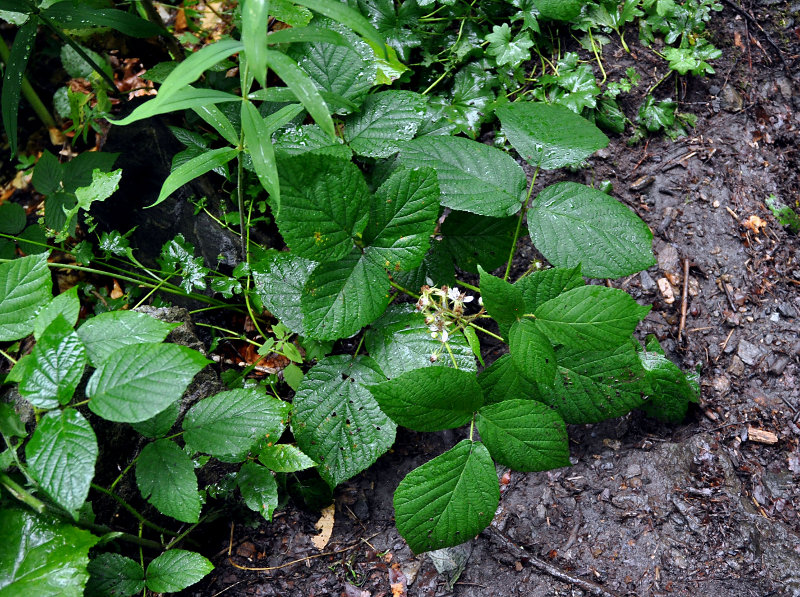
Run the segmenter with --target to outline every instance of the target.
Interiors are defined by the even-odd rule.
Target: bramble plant
[[[1,353],[15,364],[5,379],[34,410],[27,428],[11,404],[0,404],[0,431],[8,448],[0,454],[1,522],[14,536],[2,548],[24,566],[0,573],[19,591],[50,591],[49,579],[26,573],[41,550],[48,569],[72,574],[69,590],[119,595],[182,590],[211,570],[204,556],[176,548],[189,531],[217,510],[203,503],[239,491],[246,506],[269,520],[297,470],[315,469],[324,483],[322,495],[370,466],[393,445],[399,427],[423,432],[468,427],[458,445],[406,475],[394,495],[397,528],[415,553],[469,541],[491,522],[500,500],[496,464],[525,472],[569,466],[567,425],[599,422],[638,409],[661,420],[679,422],[699,395],[696,380],[667,359],[654,337],[641,344],[633,334],[649,310],[622,290],[590,282],[632,275],[653,265],[652,232],[634,212],[602,190],[566,180],[535,191],[539,172],[578,167],[609,142],[600,127],[621,133],[627,121],[615,101],[639,82],[634,68],[617,81],[596,80],[590,63],[551,47],[547,32],[555,22],[587,33],[586,45],[602,70],[602,30],[614,31],[624,43],[624,25],[647,14],[647,32],[673,31],[678,9],[646,2],[512,2],[470,6],[448,3],[314,0],[274,3],[246,0],[237,13],[239,32],[203,47],[185,60],[153,67],[158,94],[112,124],[121,127],[159,114],[186,114],[207,125],[204,133],[173,127],[184,146],[154,203],[160,203],[192,179],[213,171],[235,183],[235,217],[218,223],[239,230],[242,258],[230,276],[207,267],[181,235],[164,245],[156,270],[138,263],[125,233],[102,233],[97,259],[86,241],[71,243],[77,227],[85,230],[90,203],[107,199],[121,178],[113,154],[85,154],[66,164],[45,152],[33,170],[33,186],[46,197],[43,223],[59,246],[83,266],[48,262],[48,250],[33,256],[16,236],[25,228],[25,214],[14,213],[15,226],[0,230],[4,239],[17,240],[28,257],[0,259],[0,342],[15,343]],[[251,315],[257,356],[278,355],[290,364],[258,384],[245,379],[248,371],[222,374],[228,389],[190,405],[181,399],[194,376],[211,361],[195,350],[163,341],[174,326],[135,310],[110,311],[80,322],[77,288],[53,297],[49,266],[110,273],[149,292],[140,303],[162,290]],[[143,445],[109,487],[95,482],[98,447],[92,417],[132,427]],[[139,534],[121,534],[93,523],[92,493],[112,498],[139,522]],[[143,515],[116,490],[129,473],[145,502],[164,516],[191,526],[175,532]],[[647,131],[675,130],[676,108],[648,97],[639,115]],[[250,226],[272,219],[287,250],[264,249],[250,240]],[[115,539],[134,542],[158,554],[148,564],[99,547]],[[199,488],[196,470],[213,459],[232,468],[224,481]],[[526,236],[550,264],[518,265],[515,254]],[[712,4],[692,2],[694,20],[684,26],[690,46]],[[238,89],[208,74],[238,64]],[[495,147],[474,140],[487,122],[498,123]],[[41,545],[26,545],[21,538],[33,524],[43,529]],[[508,354],[485,364],[486,345],[507,344]],[[20,340],[33,334],[32,352],[15,359]],[[539,58],[542,73],[526,75],[531,51]],[[47,18],[57,3],[43,11],[22,10],[31,20]],[[417,49],[423,58],[413,71],[404,65]],[[273,17],[292,26],[267,34]],[[117,257],[134,266],[135,274],[118,270]],[[475,278],[477,286],[456,278],[456,268]],[[2,104],[8,132],[17,127]],[[1,0],[0,11],[24,3]],[[423,33],[437,31],[438,49]],[[230,338],[238,333],[206,324]]]

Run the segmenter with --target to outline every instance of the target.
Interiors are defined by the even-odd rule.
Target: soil
[[[793,78],[800,53],[800,3],[760,0],[738,9],[730,2],[711,22],[711,37],[724,55],[713,63],[717,74],[702,78],[670,78],[655,90],[656,97],[678,96],[681,110],[698,115],[697,127],[676,143],[660,136],[631,148],[621,135],[589,161],[591,167],[570,176],[580,182],[611,180],[615,195],[637,212],[653,229],[658,266],[613,284],[654,307],[640,331],[657,335],[671,358],[685,368],[701,367],[702,400],[681,426],[660,425],[636,413],[598,425],[570,428],[573,467],[542,473],[499,472],[503,489],[497,516],[489,529],[463,547],[430,556],[412,554],[393,526],[392,493],[408,471],[457,443],[461,431],[423,435],[403,430],[394,449],[367,471],[336,489],[334,534],[322,552],[312,545],[318,515],[290,504],[270,523],[254,528],[232,523],[211,540],[215,571],[186,595],[313,596],[377,597],[387,595],[427,596],[678,595],[737,596],[800,595],[800,255],[798,239],[781,228],[764,203],[771,193],[792,206],[800,197],[798,142],[800,87]],[[645,76],[625,111],[632,117],[646,90],[665,73],[665,63],[634,41],[630,31],[631,56],[614,44],[605,47],[605,66],[611,78],[633,64]],[[537,254],[530,245],[519,251],[516,265],[524,269]],[[685,324],[680,323],[684,287],[687,293]]]

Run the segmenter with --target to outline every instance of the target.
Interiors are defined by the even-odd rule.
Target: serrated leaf
[[[639,352],[638,356],[645,372],[646,381],[649,386],[648,393],[649,400],[639,406],[648,415],[663,421],[673,423],[679,423],[685,418],[688,408],[688,402],[697,402],[697,392],[691,384],[682,370],[663,355],[656,352],[651,352],[648,346],[648,351]]]
[[[187,86],[187,88],[175,91],[172,95],[165,97],[159,95],[139,106],[126,117],[118,120],[108,119],[112,124],[124,126],[153,116],[225,102],[241,101],[241,97],[224,92],[211,89],[197,89]]]
[[[26,226],[27,220],[27,215],[24,208],[20,204],[8,202],[0,205],[0,234],[16,235],[22,231]]]
[[[180,324],[163,322],[149,315],[133,311],[114,311],[103,313],[90,319],[81,325],[76,332],[85,346],[91,363],[96,367],[100,366],[106,359],[124,347],[128,345],[150,343],[155,344],[163,341],[171,330]]]
[[[516,67],[524,61],[530,59],[531,55],[530,48],[535,44],[531,41],[529,33],[519,33],[512,39],[510,27],[506,22],[502,26],[494,25],[492,31],[484,38],[490,43],[485,52],[489,55],[494,56],[499,66],[508,64],[512,67]]]
[[[142,450],[136,464],[136,483],[143,497],[163,514],[188,523],[198,523],[201,506],[194,466],[190,457],[172,441],[165,439],[160,439],[146,445]],[[155,587],[149,587],[154,590],[161,591]]]
[[[149,419],[179,399],[195,375],[210,362],[198,352],[187,347],[173,344],[136,344],[119,349],[109,357],[95,370],[86,387],[86,395],[90,398],[89,407],[94,413],[110,421],[135,423]]]
[[[282,191],[282,209],[276,218],[276,222],[287,245],[299,256],[318,261],[337,261],[348,255],[354,247],[353,237],[363,231],[367,221],[370,196],[363,176],[357,166],[351,162],[327,156],[311,155],[301,155],[281,160],[279,164],[280,183]]]
[[[386,158],[399,151],[401,141],[408,141],[413,138],[425,115],[425,97],[415,92],[391,90],[377,93],[368,97],[357,114],[353,114],[346,119],[343,134],[345,140],[357,154],[375,158]]]
[[[541,400],[541,393],[536,383],[530,380],[520,372],[514,364],[510,353],[502,356],[479,374],[477,379],[484,395],[484,405],[494,404],[510,399],[518,399]]]
[[[436,173],[428,168],[409,170],[402,168],[393,173],[391,177],[378,188],[372,199],[369,221],[363,233],[363,241],[368,245],[365,250],[365,256],[377,265],[393,272],[412,269],[420,265],[430,246],[430,238],[434,231],[439,210],[439,190]]]
[[[399,285],[415,292],[419,290],[431,280],[435,286],[450,285],[455,285],[455,271],[452,258],[443,246],[442,242],[434,240],[430,249],[424,257],[421,265],[409,271],[393,273],[392,278]]]
[[[377,403],[364,385],[381,381],[385,379],[377,364],[370,357],[358,357],[354,359],[347,355],[325,357],[308,371],[293,401],[292,429],[299,448],[318,464],[319,475],[332,487],[366,469],[394,443],[396,426],[380,409]]]
[[[499,501],[499,486],[494,464],[488,451],[483,444],[465,439],[443,454],[410,472],[399,484],[394,497],[395,517],[398,530],[414,553],[418,553],[457,545],[469,540],[485,529],[494,517]]]
[[[515,367],[524,376],[531,380],[549,387],[554,381],[556,374],[556,356],[552,345],[548,339],[540,330],[537,322],[529,319],[513,322],[508,335],[509,349]]]
[[[102,596],[111,595],[117,597],[129,597],[137,593],[141,593],[145,588],[144,571],[139,563],[127,557],[114,553],[101,553],[89,563],[88,570],[91,575],[87,587],[86,594],[90,596]]]
[[[652,235],[647,225],[630,209],[615,199],[596,189],[572,182],[562,182],[547,187],[537,196],[527,216],[530,235],[535,246],[553,266],[569,268],[581,265],[583,275],[596,278],[612,278],[624,276],[646,269],[656,263],[651,249]]]
[[[196,403],[186,414],[183,420],[184,440],[191,449],[212,455],[226,462],[237,462],[243,460],[260,437],[265,437],[270,441],[277,441],[286,425],[290,409],[289,403],[265,396],[251,389],[238,389],[219,393]]]
[[[441,228],[443,238],[442,242],[460,269],[478,274],[478,265],[483,266],[487,271],[491,271],[505,264],[509,256],[518,220],[518,217],[496,218],[488,218],[464,212],[453,211],[448,216]]]
[[[511,144],[526,161],[543,169],[555,169],[578,164],[596,151],[608,145],[608,138],[595,126],[569,109],[559,105],[540,102],[519,102],[505,105],[497,109],[496,113],[502,124],[502,129]]]
[[[38,340],[44,331],[57,316],[61,315],[70,326],[74,326],[78,319],[80,310],[80,302],[77,296],[77,286],[73,287],[57,296],[43,307],[38,313],[34,322],[34,327],[33,332],[34,338]]]
[[[538,402],[529,400],[512,399],[481,408],[476,419],[476,424],[482,440],[495,461],[516,470],[529,472],[548,470],[570,465],[568,440],[566,426],[562,418],[551,408]]]
[[[207,151],[191,159],[174,169],[165,180],[155,202],[147,207],[154,207],[166,199],[174,192],[184,185],[198,177],[216,168],[222,167],[239,154],[239,149],[225,147]]]
[[[26,373],[20,383],[18,390],[24,398],[39,408],[53,408],[59,404],[65,404],[70,401],[82,377],[87,360],[85,348],[70,324],[59,314],[44,331],[38,342],[34,347],[25,369]]]
[[[391,380],[368,386],[369,390],[375,398],[382,411],[389,415],[397,424],[418,431],[435,431],[459,427],[470,421],[474,412],[483,404],[483,395],[474,373],[447,367],[429,367],[409,371]]]
[[[573,268],[553,268],[534,272],[528,276],[520,279],[515,283],[522,291],[527,312],[533,312],[542,304],[556,297],[566,291],[585,285],[584,281],[581,275],[581,269],[580,264]]]
[[[255,171],[260,183],[270,195],[275,212],[279,213],[281,204],[280,189],[277,168],[271,136],[262,117],[251,102],[242,102],[241,113],[242,128],[245,140]]]
[[[289,444],[276,444],[263,447],[259,454],[258,459],[262,464],[272,471],[286,473],[294,472],[317,466],[317,464],[297,447]]]
[[[479,265],[480,283],[481,298],[487,311],[498,323],[508,325],[518,321],[525,313],[525,305],[521,289],[501,278],[496,277],[488,273]]]
[[[137,432],[149,438],[154,439],[159,438],[165,435],[170,431],[177,420],[180,413],[180,406],[179,402],[174,402],[165,409],[147,420],[137,423],[133,423],[132,426]]]
[[[260,514],[268,521],[272,520],[273,513],[278,505],[278,488],[275,478],[270,470],[254,462],[250,461],[243,464],[237,475],[236,480],[245,503],[250,509]]]
[[[96,436],[86,419],[76,410],[69,408],[62,411],[47,412],[40,420],[25,449],[26,459],[30,473],[45,492],[59,505],[69,512],[74,512],[83,505],[88,495],[89,488],[94,475],[98,451]]]
[[[526,178],[522,169],[516,161],[501,150],[465,138],[438,135],[423,137],[404,143],[400,155],[400,163],[409,167],[431,167],[437,172],[441,195],[441,204],[451,208],[486,216],[499,217],[513,214],[520,209],[526,186]]]
[[[147,588],[156,593],[167,593],[176,592],[195,584],[215,568],[208,559],[197,553],[184,550],[172,549],[165,552],[149,563],[146,573],[146,580]]]
[[[613,348],[622,344],[628,340],[638,324],[650,310],[650,306],[641,306],[629,295],[622,290],[601,286],[583,286],[568,291],[543,304],[535,310],[536,322],[542,332],[555,344],[579,346],[589,349]]]
[[[370,354],[389,378],[395,378],[408,371],[424,367],[435,366],[452,367],[453,363],[449,353],[441,340],[432,338],[422,314],[415,312],[410,305],[391,305],[381,318],[374,322],[365,335],[365,345]],[[475,359],[469,346],[462,334],[451,334],[448,344],[459,370],[473,372],[477,371]],[[437,355],[436,360],[431,361],[431,355]]]
[[[4,342],[23,338],[34,330],[34,319],[39,308],[50,301],[52,297],[52,281],[47,263],[47,253],[20,258],[0,265],[0,341]]]
[[[0,526],[3,530],[3,539],[0,543],[0,590],[4,596],[69,597],[82,597],[87,579],[88,550],[98,542],[98,538],[86,531],[56,520],[13,508],[2,508],[0,512]]]
[[[340,137],[331,138],[317,125],[305,125],[298,127],[289,127],[277,134],[274,143],[275,152],[282,158],[286,155],[290,156],[310,153],[334,156],[348,160],[352,157],[352,151]]]
[[[306,329],[310,337],[321,340],[333,340],[351,336],[376,319],[383,313],[390,300],[390,286],[387,274],[383,267],[376,264],[354,248],[350,254],[335,262],[320,263],[314,270],[307,281],[301,301],[301,305]]]
[[[64,171],[64,167],[56,156],[45,149],[34,167],[31,182],[36,190],[44,195],[50,195],[61,189],[61,183]]]
[[[317,263],[290,253],[274,251],[270,251],[268,256],[252,266],[252,274],[258,296],[266,308],[282,322],[287,328],[296,333],[306,335],[303,314],[302,310],[298,308],[305,285]]]

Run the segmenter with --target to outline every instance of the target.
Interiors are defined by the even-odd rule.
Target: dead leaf
[[[399,563],[393,563],[388,572],[390,585],[393,597],[406,597],[408,581],[405,575],[400,568]]]
[[[745,47],[742,41],[742,37],[740,33],[738,32],[734,32],[734,42],[735,46],[744,51]]]
[[[767,226],[767,222],[763,220],[757,215],[751,215],[748,220],[742,223],[744,227],[749,229],[755,233],[755,234],[759,234],[763,228]]]
[[[368,591],[362,590],[348,583],[345,583],[344,588],[344,597],[371,597],[371,593]]]
[[[118,282],[114,279],[112,289],[109,295],[111,299],[118,299],[124,296],[124,293]]]
[[[323,509],[320,518],[315,525],[315,528],[319,530],[319,534],[315,536],[311,539],[314,546],[321,551],[328,543],[332,534],[334,523],[335,505],[331,504]]]

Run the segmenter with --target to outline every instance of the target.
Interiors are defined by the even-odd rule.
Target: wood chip
[[[311,538],[313,545],[319,550],[324,549],[331,537],[334,524],[335,505],[331,504],[323,509],[320,518],[315,525],[315,528],[319,530],[319,534]]]
[[[674,293],[671,284],[667,278],[661,278],[656,281],[666,304],[670,304],[674,303],[675,299]]]
[[[772,445],[776,444],[778,441],[778,436],[773,432],[758,428],[748,426],[748,437],[750,441]]]

